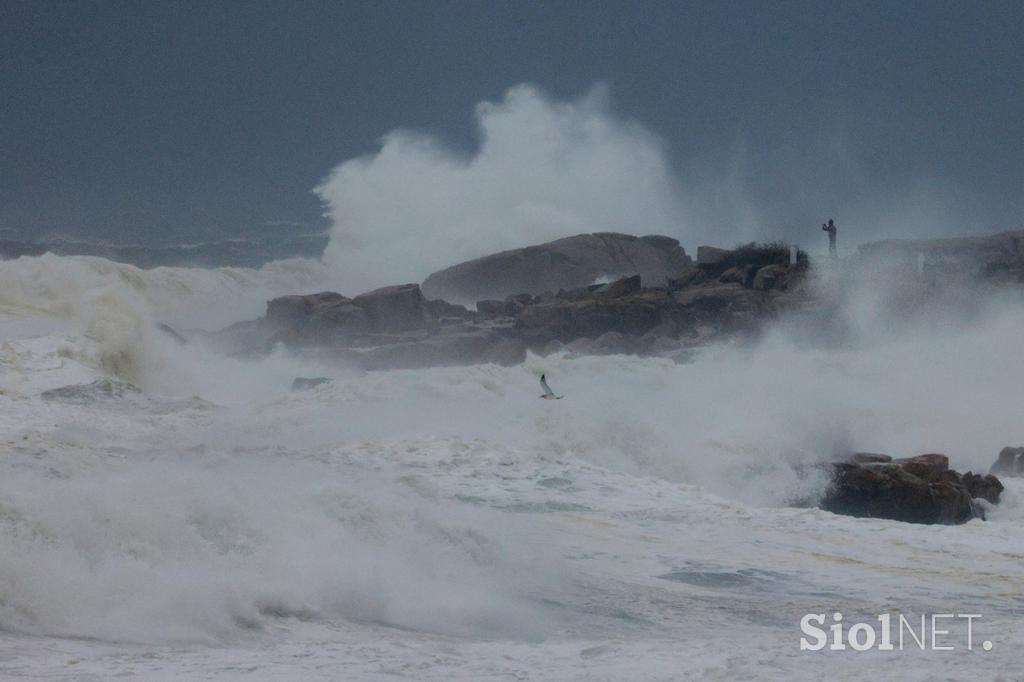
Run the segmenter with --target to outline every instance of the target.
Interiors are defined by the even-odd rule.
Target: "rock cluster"
[[[833,478],[820,504],[821,508],[835,513],[860,517],[882,518],[921,524],[957,524],[976,518],[984,518],[985,505],[977,500],[997,504],[1004,486],[996,476],[957,472],[949,469],[948,457],[940,454],[928,454],[895,460],[886,455],[856,453],[845,462],[834,464]]]
[[[418,284],[405,284],[382,288],[351,298],[332,292],[286,296],[269,301],[265,318],[234,325],[214,335],[214,341],[231,352],[245,354],[266,352],[279,343],[295,349],[315,349],[364,369],[387,369],[483,363],[516,364],[525,358],[526,345],[508,335],[502,327],[461,306],[425,299]]]
[[[1024,477],[1024,447],[1005,447],[1000,452],[996,461],[990,469],[990,474],[995,474],[1012,477]]]
[[[474,310],[439,299],[428,300],[418,284],[389,286],[351,298],[332,292],[286,296],[269,301],[264,319],[238,324],[216,334],[217,340],[236,353],[266,352],[279,342],[293,348],[320,349],[365,369],[399,368],[491,362],[510,365],[523,361],[527,349],[543,354],[563,348],[575,353],[659,355],[685,361],[692,347],[716,339],[754,332],[787,303],[801,299],[806,262],[788,266],[789,252],[723,251],[712,263],[689,264],[665,278],[662,286],[645,286],[643,275],[635,273],[609,282],[534,294],[522,291],[499,299],[478,300]]]

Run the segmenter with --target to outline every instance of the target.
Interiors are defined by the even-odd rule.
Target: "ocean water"
[[[918,322],[904,329],[880,328],[869,295],[846,308],[851,336],[837,347],[782,327],[751,347],[707,347],[689,364],[630,357],[529,356],[525,364],[364,373],[278,351],[259,359],[226,358],[198,342],[182,346],[155,325],[212,329],[259,315],[266,297],[331,287],[330,275],[315,261],[280,261],[255,270],[138,269],[97,258],[44,256],[0,262],[0,677],[7,679],[262,679],[565,680],[1022,679],[1024,668],[1024,481],[1012,480],[989,518],[949,528],[834,516],[809,506],[827,484],[811,465],[856,449],[902,455],[944,451],[958,470],[987,471],[1002,446],[1022,444],[1020,343],[1024,306],[999,300],[968,324]],[[903,651],[800,650],[804,614],[836,612],[847,625],[886,614],[975,614],[972,650],[956,623],[937,643],[955,645],[952,651],[920,650],[909,638]],[[289,390],[296,376],[330,376],[334,381],[306,391]],[[563,401],[539,401],[542,371]]]

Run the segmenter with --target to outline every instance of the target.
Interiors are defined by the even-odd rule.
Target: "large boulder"
[[[517,316],[516,327],[521,335],[535,345],[555,339],[564,342],[583,337],[594,338],[609,332],[641,336],[652,330],[669,317],[668,312],[677,305],[666,290],[644,290],[636,294],[607,299],[591,296],[577,300],[556,299],[525,307]]]
[[[285,296],[273,299],[267,303],[266,318],[269,322],[276,324],[294,324],[335,306],[350,303],[352,301],[339,293],[331,292],[321,292],[313,294]]]
[[[619,233],[597,233],[578,235],[539,245],[502,252],[462,263],[431,274],[422,284],[426,295],[455,301],[502,300],[513,294],[527,293],[536,295],[544,292],[584,287],[602,278],[639,274],[646,286],[663,286],[669,277],[683,270],[691,261],[677,240],[662,236],[637,237]]]
[[[316,294],[283,296],[268,301],[265,319],[254,323],[241,323],[221,332],[220,336],[223,341],[237,340],[233,345],[243,350],[267,349],[275,343],[280,342],[296,346],[328,345],[372,330],[372,321],[367,311],[345,296],[332,292],[321,292]],[[236,343],[239,338],[244,339],[243,344]]]
[[[1024,447],[1005,447],[1000,452],[997,460],[990,469],[990,473],[1000,475],[1013,477],[1024,476]]]
[[[981,476],[968,472],[962,476],[948,468],[948,459],[943,455],[932,454],[887,461],[886,456],[858,453],[848,461],[833,465],[833,478],[820,504],[824,510],[851,516],[881,518],[921,524],[949,524],[962,523],[976,517],[984,518],[984,507],[974,502],[976,497],[993,504],[997,503],[1003,486],[994,475]]]
[[[961,481],[970,493],[972,498],[985,500],[992,504],[997,504],[1004,487],[997,477],[991,474],[974,474],[969,471],[962,476]]]
[[[366,311],[376,331],[385,332],[399,332],[422,328],[428,321],[426,301],[417,283],[384,287],[355,297],[351,302],[356,306]]]

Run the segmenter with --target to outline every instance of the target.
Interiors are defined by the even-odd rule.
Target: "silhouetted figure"
[[[836,245],[837,229],[832,219],[829,219],[827,223],[822,225],[822,230],[827,232],[829,237],[829,251],[830,255],[833,259],[837,258],[837,249]]]

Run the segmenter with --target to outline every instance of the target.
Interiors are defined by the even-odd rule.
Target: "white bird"
[[[544,394],[539,397],[548,400],[556,400],[561,399],[565,396],[556,396],[548,385],[545,378],[544,374],[541,375],[540,381]]]

